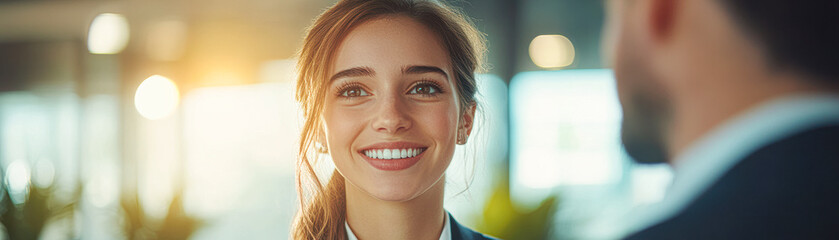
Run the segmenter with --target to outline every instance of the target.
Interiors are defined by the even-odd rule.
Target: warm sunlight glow
[[[177,20],[168,20],[151,23],[148,29],[145,40],[147,56],[153,60],[162,61],[174,61],[180,59],[183,55],[185,51],[188,31],[187,25],[185,22]]]
[[[179,99],[178,89],[174,82],[167,78],[159,75],[153,75],[142,82],[137,89],[135,97],[135,106],[138,112],[144,117],[151,120],[157,120],[169,116],[177,107]]]
[[[575,56],[575,52],[574,47],[570,40],[564,36],[560,35],[540,35],[533,39],[529,48],[529,53],[532,60],[537,66],[544,68],[557,68],[569,66],[573,63]]]
[[[115,54],[121,52],[125,47],[129,40],[129,27],[127,19],[123,16],[119,14],[109,13],[104,13],[97,16],[91,23],[88,34],[88,51],[94,54]]]

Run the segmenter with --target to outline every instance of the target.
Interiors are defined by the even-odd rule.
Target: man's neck
[[[670,158],[674,161],[687,150],[690,146],[716,128],[749,110],[761,104],[781,97],[799,94],[815,94],[824,93],[829,91],[802,80],[778,77],[767,77],[761,78],[754,78],[750,83],[742,84],[733,84],[710,91],[703,95],[697,95],[692,99],[685,99],[678,101],[680,105],[675,107],[672,128],[668,137]],[[741,82],[742,78],[738,80],[732,80],[732,83]],[[677,166],[676,162],[671,162]]]
[[[446,215],[443,209],[444,189],[445,181],[443,177],[433,186],[420,196],[404,202],[384,201],[376,198],[349,183],[346,188],[347,203],[347,222],[356,236],[360,239],[366,240],[385,239],[421,239],[436,240],[440,237]]]

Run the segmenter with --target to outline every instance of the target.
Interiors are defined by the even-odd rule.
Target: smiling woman
[[[301,137],[298,166],[298,187],[301,200],[301,210],[295,221],[291,237],[298,239],[482,239],[488,238],[457,224],[443,208],[445,181],[445,172],[451,162],[456,144],[465,144],[471,132],[477,103],[475,73],[480,68],[484,48],[482,36],[464,16],[438,1],[390,0],[359,1],[349,0],[339,2],[319,16],[309,31],[300,55],[297,100],[301,103],[306,119]],[[337,168],[328,183],[322,184],[312,167],[322,154],[328,154]]]

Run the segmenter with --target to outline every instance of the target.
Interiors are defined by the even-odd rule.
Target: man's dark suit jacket
[[[452,236],[452,240],[497,240],[497,239],[490,237],[474,231],[466,227],[461,225],[449,214],[450,225]]]
[[[750,154],[726,173],[705,192],[673,217],[632,235],[627,238],[632,240],[639,239],[839,239],[839,125],[831,125],[808,130],[770,144]]]

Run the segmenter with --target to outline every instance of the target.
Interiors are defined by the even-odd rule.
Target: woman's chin
[[[402,202],[409,201],[415,198],[420,195],[420,191],[413,187],[399,186],[377,186],[373,189],[369,189],[368,194],[375,198],[379,200],[385,201]]]

